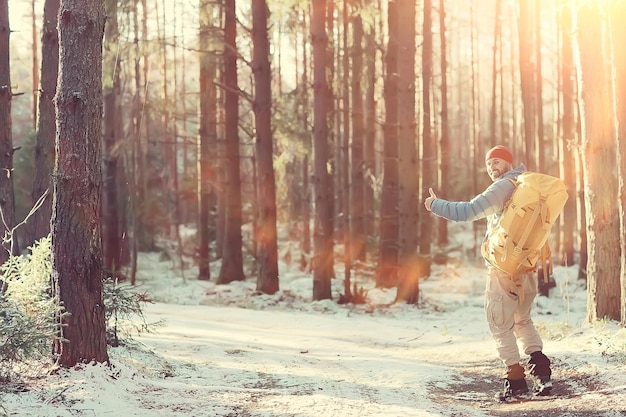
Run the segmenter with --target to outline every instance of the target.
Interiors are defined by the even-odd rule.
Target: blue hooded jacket
[[[515,189],[514,185],[508,178],[515,180],[521,173],[526,171],[526,165],[522,164],[516,168],[510,170],[503,174],[484,191],[468,202],[453,202],[438,198],[433,201],[431,207],[431,212],[438,216],[445,218],[452,221],[475,221],[488,217],[487,236],[498,223],[505,205],[511,197]]]

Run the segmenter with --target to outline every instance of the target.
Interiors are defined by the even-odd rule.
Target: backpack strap
[[[502,254],[501,262],[506,262],[507,247],[511,244],[507,235]],[[509,178],[505,179],[509,181],[514,185],[514,191],[518,187],[518,183],[515,179]],[[518,223],[514,222],[511,227],[512,230],[510,231],[509,235],[513,235],[513,231],[516,227]],[[512,193],[511,196],[505,205],[504,210],[512,203]],[[520,215],[519,209],[513,206],[509,208],[514,210],[516,215]]]
[[[532,228],[531,226],[536,222],[537,218],[541,215],[545,215],[546,211],[547,211],[545,207],[546,197],[542,195],[537,203],[534,209],[530,221],[526,224],[530,225],[524,231],[519,241],[514,249],[514,253],[519,255],[522,251],[525,243],[529,236]]]
[[[547,260],[549,249],[547,242],[542,248],[541,251],[541,257],[543,273],[544,282],[546,285],[549,281],[549,274]]]

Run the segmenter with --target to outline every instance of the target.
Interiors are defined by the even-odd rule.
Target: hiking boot
[[[550,361],[548,357],[540,351],[531,353],[529,363],[530,374],[532,375],[534,384],[533,389],[534,395],[544,396],[550,394],[552,387]]]
[[[550,366],[551,362],[547,356],[540,351],[530,353],[530,358],[528,362],[529,366],[530,374],[537,377],[551,377],[551,370]]]
[[[502,402],[508,402],[516,399],[517,398],[525,398],[529,391],[526,381],[522,378],[523,379],[504,379],[504,383],[503,390],[496,395],[497,399]]]
[[[547,396],[551,394],[552,386],[552,382],[550,377],[543,376],[541,377],[537,377],[533,378],[533,395],[540,396]]]

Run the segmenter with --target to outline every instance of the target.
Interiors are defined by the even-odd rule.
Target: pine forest
[[[3,237],[0,261],[5,265],[50,235],[52,291],[71,315],[59,315],[68,344],[58,339],[52,348],[63,366],[107,361],[105,311],[102,305],[105,277],[135,284],[139,253],[160,251],[173,260],[187,280],[203,280],[228,285],[236,281],[253,281],[259,294],[275,294],[281,287],[278,261],[287,262],[309,274],[312,285],[311,299],[360,304],[367,296],[359,283],[371,279],[377,288],[397,288],[396,302],[420,305],[420,284],[430,276],[433,265],[446,263],[451,247],[451,224],[423,208],[430,188],[451,201],[469,201],[491,183],[485,167],[485,152],[499,143],[511,149],[516,164],[563,179],[570,195],[550,238],[552,264],[575,267],[588,288],[587,320],[626,323],[626,87],[626,1],[576,0],[51,0],[0,0],[0,203]],[[479,265],[486,221],[475,222],[468,260]],[[191,243],[182,234],[187,228],[196,230]],[[333,279],[343,282],[340,294],[332,289]]]

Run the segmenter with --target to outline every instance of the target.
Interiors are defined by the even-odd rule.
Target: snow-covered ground
[[[367,290],[366,305],[339,305],[336,301],[344,286],[341,279],[334,280],[334,300],[312,302],[312,274],[299,270],[297,266],[280,263],[280,290],[275,296],[256,294],[254,279],[222,286],[192,278],[197,272],[188,268],[184,279],[179,268],[152,252],[141,255],[137,291],[146,291],[155,302],[144,307],[148,322],[164,321],[154,332],[135,335],[131,345],[109,349],[112,367],[88,365],[60,372],[28,383],[25,392],[0,394],[0,403],[11,416],[161,416],[284,417],[463,416],[626,416],[626,330],[609,321],[585,326],[586,300],[585,284],[577,279],[577,268],[555,267],[556,286],[548,297],[537,297],[534,320],[545,340],[544,352],[552,358],[555,399],[531,401],[519,404],[497,404],[491,398],[500,385],[503,371],[483,315],[484,268],[477,261],[468,261],[463,249],[449,253],[449,263],[434,266],[432,277],[421,282],[421,307],[393,303],[396,289],[377,289],[368,278],[356,277],[359,286]],[[452,236],[465,243],[472,238],[455,230]],[[337,277],[343,277],[342,266],[337,265]]]

